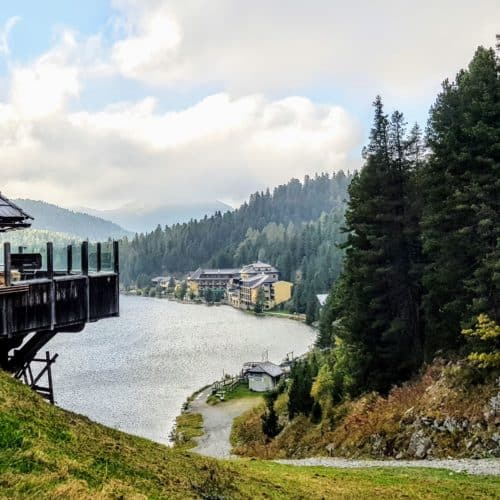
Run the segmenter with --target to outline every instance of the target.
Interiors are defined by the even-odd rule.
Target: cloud
[[[4,26],[0,31],[0,54],[9,55],[10,51],[9,47],[8,40],[10,33],[14,27],[20,20],[20,16],[14,16],[9,18],[6,22]]]
[[[155,111],[155,99],[147,98],[141,101],[110,106],[101,111],[51,114],[41,118],[3,120],[0,124],[0,135],[10,138],[10,144],[0,149],[0,170],[6,174],[3,179],[6,191],[11,189],[22,195],[23,183],[30,196],[55,199],[69,205],[106,203],[111,206],[134,200],[150,203],[196,201],[221,199],[241,201],[253,190],[286,181],[293,176],[301,177],[307,172],[353,168],[350,158],[359,145],[361,136],[359,124],[342,108],[333,106],[317,106],[306,98],[296,97],[273,101],[257,94],[236,98],[222,92],[208,97],[182,111],[161,113]]]
[[[339,0],[289,0],[285,3],[265,0],[238,2],[231,0],[145,0],[141,1],[115,0],[114,4],[122,19],[126,19],[120,40],[116,42],[112,50],[114,62],[123,75],[151,85],[164,86],[198,85],[202,83],[218,83],[226,90],[240,93],[273,91],[292,92],[310,85],[349,85],[351,91],[365,93],[368,87],[370,96],[378,92],[388,92],[403,96],[428,91],[430,87],[435,88],[445,76],[452,75],[468,60],[474,47],[481,43],[491,45],[500,16],[500,3],[496,0],[478,0],[473,7],[468,0],[422,0],[417,4],[408,0],[343,1]]]
[[[329,85],[368,102],[377,91],[419,101],[419,96],[432,96],[444,76],[451,76],[468,61],[475,45],[492,41],[500,11],[500,4],[493,0],[479,0],[473,7],[466,1],[421,1],[416,8],[410,1],[372,1],[303,0],[235,2],[230,0],[114,0],[113,34],[84,37],[67,28],[58,31],[52,48],[27,64],[9,60],[6,99],[0,103],[0,171],[3,190],[10,195],[32,197],[74,206],[112,207],[128,202],[156,203],[215,200],[241,201],[252,191],[316,172],[358,168],[363,133],[360,122],[340,103],[317,104],[316,90]],[[101,106],[88,99],[101,82],[111,87],[117,82],[128,84],[132,79],[141,96],[125,102],[110,100]],[[193,89],[216,89],[175,110],[166,111],[161,98],[167,94]],[[8,35],[17,18],[10,19],[0,35],[0,52],[9,53]]]

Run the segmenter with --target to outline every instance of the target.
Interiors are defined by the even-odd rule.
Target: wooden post
[[[88,322],[90,318],[90,278],[88,277],[89,273],[89,246],[88,241],[83,241],[81,247],[81,269],[82,275],[86,276],[85,304],[86,316],[86,322]]]
[[[51,317],[51,329],[55,328],[56,320],[56,295],[54,277],[54,265],[53,246],[53,242],[47,242],[46,249],[47,247],[47,278],[51,280],[50,287],[50,295]]]
[[[102,266],[101,245],[101,244],[99,241],[96,246],[96,272],[100,273]]]
[[[113,241],[113,255],[114,269],[115,274],[119,274],[119,242],[117,241]]]
[[[48,382],[48,399],[53,406],[54,402],[54,398],[53,383],[52,377],[51,366],[53,360],[51,360],[49,351],[46,351],[47,374]]]
[[[117,310],[119,311],[120,307],[120,291],[119,268],[119,241],[113,241],[113,268],[116,275],[116,290],[115,288]]]
[[[88,241],[84,241],[83,243],[82,241],[81,254],[81,264],[82,274],[84,275],[88,275],[89,271],[89,246]]]
[[[46,245],[47,251],[47,276],[49,279],[53,279],[54,273],[54,268],[53,247],[53,243],[49,241]]]
[[[67,273],[69,276],[72,272],[73,251],[73,247],[72,245],[68,245],[67,248]]]
[[[4,243],[4,282],[5,286],[10,286],[11,284],[11,247],[9,242],[5,242],[7,243]]]

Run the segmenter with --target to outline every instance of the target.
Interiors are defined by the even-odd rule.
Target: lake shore
[[[121,317],[89,325],[84,331],[77,334],[60,334],[48,343],[48,350],[60,353],[53,372],[56,402],[59,406],[87,416],[103,424],[169,445],[169,435],[182,405],[191,394],[216,380],[220,380],[224,373],[239,373],[244,362],[261,359],[264,351],[268,351],[270,360],[279,362],[292,350],[297,353],[306,352],[314,342],[315,331],[300,322],[277,317],[264,321],[265,317],[243,314],[231,307],[197,307],[193,304],[185,304],[159,299],[142,300],[138,297],[122,295]]]
[[[296,313],[284,312],[276,310],[264,311],[261,313],[257,313],[251,310],[239,309],[232,306],[226,302],[215,303],[209,304],[200,300],[192,300],[178,299],[174,297],[163,296],[159,297],[151,297],[147,295],[132,293],[124,291],[120,291],[121,294],[127,296],[132,296],[146,298],[156,298],[182,304],[197,305],[203,305],[209,307],[214,307],[227,306],[247,314],[253,315],[259,317],[274,317],[293,320],[305,323],[306,321],[306,315],[301,313]]]

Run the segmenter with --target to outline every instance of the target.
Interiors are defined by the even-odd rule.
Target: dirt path
[[[206,403],[207,398],[211,392],[211,387],[202,391],[191,404],[189,409],[194,413],[200,413],[203,417],[203,422],[205,434],[198,439],[198,445],[191,450],[199,454],[218,458],[231,458],[230,432],[234,418],[240,415],[260,402],[260,398],[244,398],[226,402],[213,406]]]
[[[200,413],[203,417],[205,434],[198,439],[198,445],[192,451],[204,455],[221,459],[238,458],[231,454],[230,435],[233,419],[240,415],[260,402],[259,398],[244,398],[226,402],[213,406],[207,404],[206,400],[211,392],[211,388],[207,388],[191,403],[190,410],[194,413]],[[423,460],[366,460],[320,457],[314,457],[305,459],[291,459],[275,460],[280,463],[297,466],[312,466],[346,468],[389,467],[421,467],[446,469],[456,472],[466,472],[472,474],[483,474],[500,475],[500,459],[445,459]]]
[[[456,472],[466,472],[472,474],[500,475],[500,459],[460,459],[406,460],[364,460],[322,457],[314,457],[305,459],[291,459],[275,460],[280,463],[297,466],[314,466],[344,468],[386,467],[417,467],[447,469]]]

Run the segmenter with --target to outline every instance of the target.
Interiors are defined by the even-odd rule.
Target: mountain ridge
[[[116,224],[101,217],[78,211],[66,208],[40,200],[36,200],[19,198],[11,200],[34,218],[31,228],[47,231],[74,235],[84,239],[96,240],[119,239],[132,234],[131,232]]]

